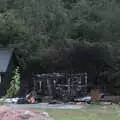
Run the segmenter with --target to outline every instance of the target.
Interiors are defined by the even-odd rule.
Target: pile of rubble
[[[4,107],[0,107],[0,120],[53,120],[53,118],[52,118],[47,114],[49,113],[43,112],[34,112],[26,110],[21,110],[17,109],[17,110],[10,108]]]

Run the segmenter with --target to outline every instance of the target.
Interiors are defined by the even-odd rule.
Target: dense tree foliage
[[[23,69],[30,72],[51,72],[55,71],[84,72],[89,72],[92,76],[93,81],[97,81],[97,84],[101,82],[108,84],[109,87],[113,86],[112,88],[118,89],[120,85],[119,79],[120,75],[119,68],[120,70],[120,48],[119,50],[120,42],[120,24],[120,5],[119,1],[115,0],[18,0],[20,1],[12,0],[0,0],[0,41],[1,47],[12,47],[16,48],[16,54],[20,64]]]

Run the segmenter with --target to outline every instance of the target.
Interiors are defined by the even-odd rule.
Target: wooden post
[[[87,85],[87,84],[88,80],[87,82],[88,76],[87,78],[87,73],[85,73],[85,85]]]
[[[41,79],[39,82],[39,87],[41,93],[42,82]]]
[[[68,92],[70,96],[71,89],[70,78],[68,78]]]
[[[54,80],[53,83],[53,97],[56,98],[56,80]]]
[[[47,84],[48,88],[49,96],[52,96],[51,84],[49,79],[47,79]]]

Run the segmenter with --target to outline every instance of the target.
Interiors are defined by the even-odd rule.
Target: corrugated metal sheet
[[[0,72],[6,72],[10,61],[12,56],[13,50],[14,49],[0,49]]]

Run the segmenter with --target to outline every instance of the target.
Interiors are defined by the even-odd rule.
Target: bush
[[[20,78],[19,67],[17,67],[13,73],[13,75],[12,80],[11,80],[9,89],[8,89],[6,94],[5,97],[6,98],[10,97],[8,98],[10,98],[18,96],[20,88]]]

